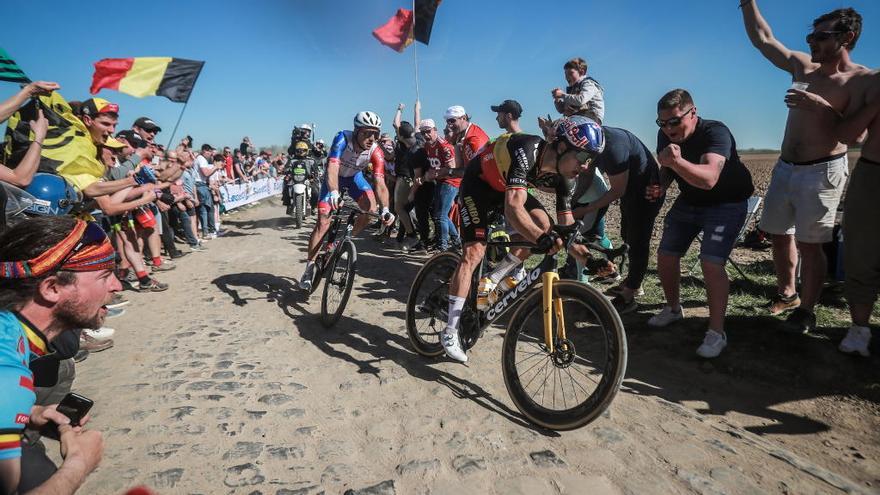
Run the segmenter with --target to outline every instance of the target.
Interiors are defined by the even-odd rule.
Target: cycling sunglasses
[[[843,31],[815,31],[817,32],[810,33],[806,35],[806,41],[809,45],[814,42],[820,42],[828,40],[840,34],[846,33]]]
[[[656,119],[655,122],[660,128],[668,127],[666,126],[676,127],[682,123],[682,120],[695,110],[695,107],[692,107],[680,116],[671,118],[666,120]]]
[[[69,260],[85,247],[102,244],[108,238],[106,233],[96,222],[87,222],[86,228],[83,233],[81,238],[71,251],[58,265],[59,267],[63,267]]]

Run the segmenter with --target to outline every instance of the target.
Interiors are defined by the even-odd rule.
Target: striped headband
[[[75,271],[97,271],[115,268],[115,252],[108,237],[98,224],[77,220],[76,224],[70,234],[57,244],[35,258],[24,261],[6,261],[0,262],[0,278],[14,279],[37,278],[56,270]]]

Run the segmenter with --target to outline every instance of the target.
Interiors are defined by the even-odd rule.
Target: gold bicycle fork
[[[548,352],[552,354],[555,350],[554,329],[553,321],[555,312],[557,323],[556,332],[560,341],[566,339],[565,325],[563,316],[562,301],[560,297],[553,298],[553,289],[554,285],[559,279],[558,273],[553,272],[545,272],[542,274],[543,318],[545,345],[547,346]]]

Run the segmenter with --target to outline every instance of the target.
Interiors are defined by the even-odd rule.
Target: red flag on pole
[[[401,52],[413,42],[413,14],[411,10],[400,8],[397,12],[387,23],[374,30],[372,34],[379,42],[399,52]]]

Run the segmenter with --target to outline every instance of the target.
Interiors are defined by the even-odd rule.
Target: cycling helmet
[[[364,127],[370,128],[374,128],[378,130],[381,128],[381,119],[376,113],[369,111],[361,111],[354,118],[354,128],[356,129]]]
[[[301,158],[307,155],[309,150],[309,146],[304,141],[300,141],[296,143],[294,150],[294,155]]]
[[[312,128],[310,124],[304,123],[299,126],[299,129],[306,131],[312,131]]]
[[[79,196],[73,186],[60,176],[48,173],[36,173],[26,191],[35,197],[34,204],[27,209],[26,213],[43,216],[59,216],[68,214],[79,201]]]
[[[576,150],[587,152],[589,158],[594,158],[603,152],[605,144],[604,134],[600,125],[593,120],[589,118],[577,115],[565,117],[556,122],[554,134],[557,142],[564,140],[568,145]]]

